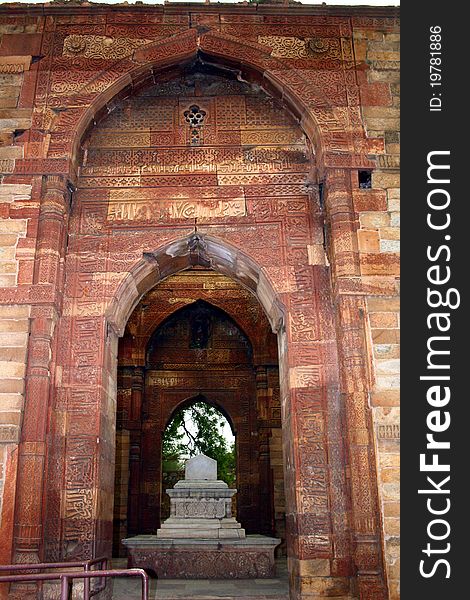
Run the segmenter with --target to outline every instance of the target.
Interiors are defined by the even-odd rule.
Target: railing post
[[[147,573],[143,573],[142,578],[142,600],[148,600],[149,598],[149,581]]]
[[[85,578],[84,581],[84,597],[83,595],[84,600],[89,600],[90,596],[90,592],[91,578]],[[84,567],[84,571],[87,572],[91,569],[90,564],[91,563],[87,562]]]
[[[81,596],[85,599],[102,591],[106,588],[107,578],[122,577],[134,577],[138,576],[142,578],[141,600],[149,600],[149,578],[147,573],[142,569],[126,569],[122,570],[118,569],[112,570],[105,569],[93,570],[91,566],[98,563],[107,566],[107,561],[105,557],[100,559],[93,559],[79,565],[84,567],[84,572],[70,571],[63,573],[36,573],[0,575],[0,585],[4,583],[22,583],[26,585],[31,582],[60,581],[60,600],[72,600],[73,592],[73,583],[75,579],[83,579],[85,584],[93,578],[97,578],[104,581],[104,586],[91,591],[89,586],[84,585],[84,590],[88,589],[87,596]],[[0,565],[0,572],[11,570],[15,571],[28,570],[32,567],[37,570],[38,565]],[[40,568],[61,568],[61,563],[50,563],[49,565],[41,563]],[[70,564],[78,566],[75,562]]]
[[[65,575],[61,577],[61,593],[60,600],[71,600],[72,580],[70,580],[68,576],[66,575]]]

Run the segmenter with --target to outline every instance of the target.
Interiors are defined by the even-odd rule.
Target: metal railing
[[[91,571],[93,566],[99,565],[99,570],[108,570],[108,558],[104,556],[96,558],[82,561],[47,563],[22,564],[8,565],[0,565],[0,573],[6,571],[40,571],[50,569],[67,569],[82,568],[85,573]],[[92,581],[88,578],[84,580],[84,593],[83,600],[89,600],[92,596],[96,595],[106,588],[106,579],[100,579],[96,588],[92,590],[90,585]],[[1,576],[0,583],[4,580]]]
[[[88,600],[92,596],[104,590],[106,585],[106,578],[111,577],[139,577],[142,579],[141,600],[149,600],[149,579],[147,573],[142,569],[90,570],[90,567],[100,561],[107,561],[106,557],[78,563],[44,563],[28,565],[6,565],[0,566],[0,571],[13,571],[36,570],[52,568],[61,568],[88,567],[88,569],[81,572],[77,571],[68,571],[57,573],[44,573],[12,574],[4,576],[0,576],[0,583],[13,583],[47,581],[60,581],[60,600],[72,600],[73,582],[76,579],[84,579],[84,594],[83,599]],[[99,587],[90,592],[90,582],[92,578],[98,578],[104,581],[104,585],[99,584]]]

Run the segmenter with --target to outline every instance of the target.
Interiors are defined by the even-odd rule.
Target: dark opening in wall
[[[359,188],[362,189],[371,189],[372,187],[372,179],[371,181],[372,171],[370,170],[359,170],[358,173]]]
[[[324,205],[324,184],[325,183],[321,182],[319,184],[319,198],[320,208],[323,209]]]

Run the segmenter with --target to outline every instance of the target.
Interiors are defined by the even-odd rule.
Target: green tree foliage
[[[164,432],[162,447],[163,461],[177,463],[181,470],[184,461],[191,457],[202,453],[216,460],[218,467],[218,478],[224,481],[230,486],[235,485],[236,464],[234,444],[229,442],[222,433],[222,427],[226,418],[215,408],[203,402],[197,402],[177,412]]]

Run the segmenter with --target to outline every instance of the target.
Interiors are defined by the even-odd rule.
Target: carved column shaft
[[[273,499],[272,480],[270,460],[269,442],[270,434],[270,427],[264,426],[262,422],[267,420],[269,416],[269,400],[267,370],[266,366],[256,366],[256,386],[259,428],[258,429],[259,459],[259,484],[260,494],[260,533],[268,535],[274,535],[274,520]]]
[[[65,224],[67,219],[67,191],[65,182],[62,177],[49,176],[44,185],[39,218],[34,273],[34,284],[49,284],[57,285],[60,280],[59,274],[63,257],[64,241],[66,234]]]
[[[341,279],[357,277],[361,274],[356,236],[357,225],[352,207],[351,177],[349,171],[332,168],[327,174],[326,207],[330,233],[330,258],[334,269],[333,276],[336,292],[338,345],[341,365],[341,391],[344,398],[348,448],[351,476],[351,507],[355,565],[358,573],[358,580],[361,599],[385,600],[387,596],[384,575],[381,546],[380,513],[375,462],[372,423],[368,400],[367,348],[365,342],[362,315],[365,308],[365,298],[361,295],[352,295],[342,292]]]
[[[42,554],[43,520],[42,494],[37,491],[42,490],[45,470],[46,439],[50,377],[51,346],[56,320],[54,307],[33,307],[25,384],[25,408],[19,449],[18,476],[15,517],[15,562],[40,562]]]
[[[142,439],[142,406],[144,383],[144,369],[141,367],[134,367],[132,375],[132,383],[128,427],[130,431],[129,475],[128,517],[128,534],[140,533],[140,505],[141,469],[142,451],[141,447]]]
[[[269,445],[269,441],[271,433],[270,428],[259,427],[259,469],[260,479],[259,483],[260,491],[260,533],[267,535],[274,535],[274,519],[273,500],[272,477],[270,461]]]
[[[142,417],[142,404],[144,384],[144,367],[136,367],[133,369],[131,399],[131,404],[129,418],[132,424],[135,423],[137,428],[140,430]]]
[[[15,551],[14,558],[15,562],[40,562],[43,557],[43,497],[47,431],[51,383],[51,363],[53,355],[54,332],[58,317],[58,307],[52,304],[37,305],[32,308],[28,356],[25,381],[25,406],[19,451],[18,478],[15,512]],[[52,284],[60,292],[62,287],[61,266],[64,255],[65,227],[67,219],[66,208],[66,191],[64,179],[57,177],[48,177],[45,183],[41,203],[38,230],[34,278],[35,285]]]

